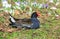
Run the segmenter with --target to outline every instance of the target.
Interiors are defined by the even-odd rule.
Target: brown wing
[[[20,24],[32,24],[31,19],[28,19],[24,18],[26,19],[21,19],[17,21],[16,22]]]

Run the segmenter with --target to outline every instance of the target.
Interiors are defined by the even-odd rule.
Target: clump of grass
[[[5,39],[2,37],[0,37],[0,39]]]
[[[5,21],[4,17],[0,17],[0,22],[4,23],[3,22]]]
[[[0,31],[0,39],[4,39],[2,35],[3,35],[3,32]]]

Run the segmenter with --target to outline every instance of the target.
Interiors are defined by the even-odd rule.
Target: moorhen
[[[27,18],[21,19],[17,19],[10,15],[10,20],[9,18],[10,24],[9,25],[16,27],[20,27],[28,29],[35,29],[39,28],[40,24],[39,20],[36,18],[41,15],[39,14],[41,13],[33,12],[30,19],[25,19]]]

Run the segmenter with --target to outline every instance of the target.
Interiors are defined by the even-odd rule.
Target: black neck
[[[31,17],[32,18],[37,18],[37,16],[36,12],[34,12]]]

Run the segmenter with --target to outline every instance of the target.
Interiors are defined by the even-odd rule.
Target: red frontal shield
[[[37,12],[37,15],[40,16],[41,16],[40,12]]]

